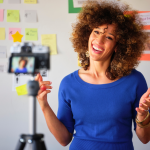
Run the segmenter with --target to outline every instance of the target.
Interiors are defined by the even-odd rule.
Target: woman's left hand
[[[143,121],[147,115],[147,111],[149,111],[150,107],[150,88],[149,88],[146,93],[143,94],[141,98],[139,103],[139,107],[136,108],[137,113],[137,117],[139,121]]]

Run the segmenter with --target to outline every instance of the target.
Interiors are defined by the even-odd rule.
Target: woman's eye
[[[108,36],[109,37],[105,37],[108,38],[106,39],[113,40],[112,38]]]
[[[93,31],[97,34],[99,34],[99,32],[97,31]]]

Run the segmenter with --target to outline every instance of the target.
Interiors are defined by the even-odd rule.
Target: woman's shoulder
[[[78,74],[78,70],[73,71],[75,72],[70,73],[64,77],[62,78],[61,83],[64,83],[62,84],[66,83],[67,83],[67,84],[72,82],[75,78],[76,74]]]
[[[129,76],[130,78],[129,77],[130,81],[131,81],[139,83],[146,82],[144,75],[139,71],[135,69],[134,68]]]
[[[137,79],[144,78],[143,74],[139,71],[135,69],[134,68],[131,72],[130,76]]]

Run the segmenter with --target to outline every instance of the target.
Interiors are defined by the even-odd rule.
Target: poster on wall
[[[84,2],[89,1],[87,0],[68,0],[68,9],[69,13],[79,13],[81,10],[81,8]],[[109,1],[116,1],[114,0],[106,0]],[[98,0],[91,0],[94,1],[100,1]]]
[[[150,61],[150,11],[138,11],[139,18],[141,19],[142,23],[144,26],[143,25],[143,30],[148,33],[149,38],[147,42],[146,44],[145,42],[145,50],[140,59],[142,61]]]
[[[31,75],[23,74],[24,73],[20,74],[13,74],[12,79],[12,91],[16,91],[16,87],[17,87],[27,84],[27,82],[31,79]],[[43,78],[43,81],[49,81],[48,76],[48,70],[41,70],[40,73]],[[35,74],[34,78],[36,76]]]

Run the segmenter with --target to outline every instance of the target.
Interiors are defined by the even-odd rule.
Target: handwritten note
[[[28,22],[37,22],[37,14],[35,10],[25,10],[25,21]]]
[[[24,0],[24,3],[31,4],[36,4],[37,2],[37,0]]]
[[[25,31],[25,40],[30,41],[37,41],[38,39],[38,30],[35,28],[26,28]]]
[[[20,3],[20,0],[9,0],[8,2],[12,4],[16,4]]]
[[[42,35],[41,36],[41,41],[42,45],[47,46],[50,48],[50,54],[52,55],[57,54],[56,38],[56,34],[44,34]]]
[[[7,22],[19,22],[20,21],[19,16],[19,10],[7,10]]]
[[[5,28],[0,28],[0,40],[5,40]]]
[[[0,22],[2,22],[3,21],[4,11],[3,9],[0,9]]]
[[[0,58],[6,58],[7,56],[7,50],[6,46],[0,46]]]
[[[0,0],[0,3],[3,3],[3,0]]]
[[[8,64],[7,62],[0,62],[0,73],[6,73],[7,72]]]
[[[143,25],[150,25],[150,13],[138,13],[138,15],[141,20]]]
[[[12,35],[16,33],[18,31],[21,35],[21,28],[9,28],[9,40],[13,40],[13,39]]]
[[[27,84],[26,84],[16,87],[17,94],[20,96],[21,95],[27,95],[28,93],[27,88]]]

